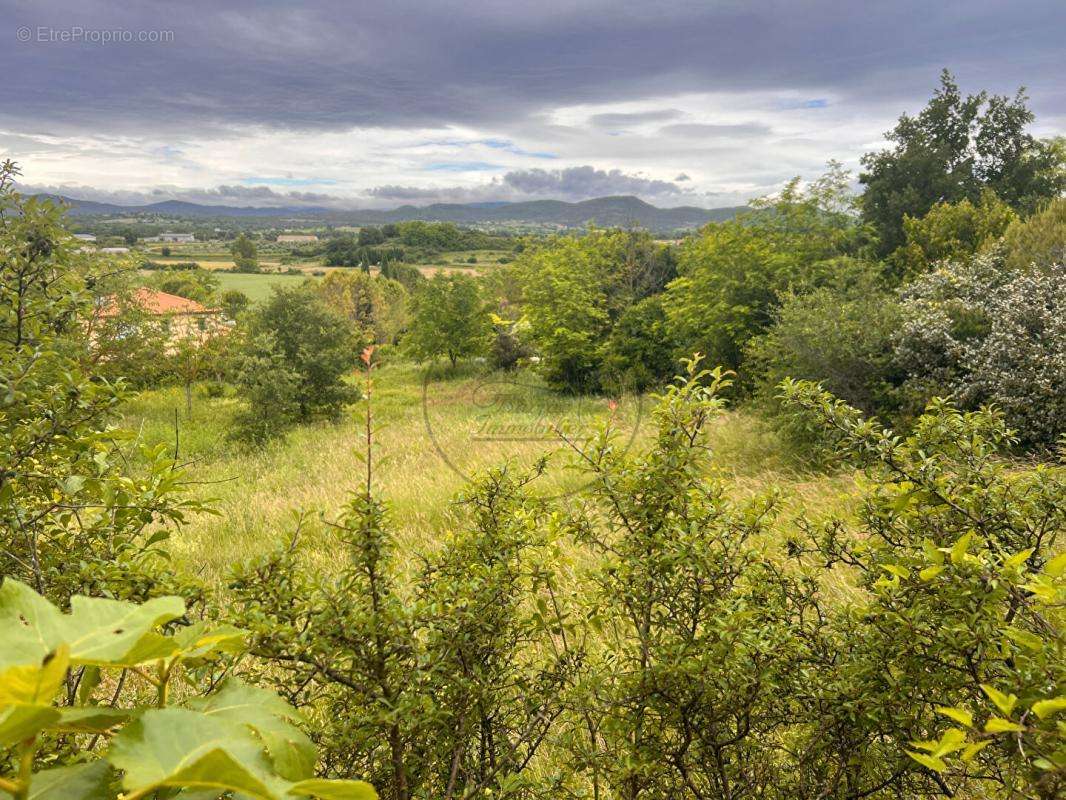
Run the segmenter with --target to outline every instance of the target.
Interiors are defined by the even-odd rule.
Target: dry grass
[[[603,399],[563,397],[547,392],[533,375],[482,375],[471,369],[424,382],[425,372],[410,363],[384,366],[375,377],[375,484],[392,508],[399,550],[410,555],[431,552],[460,513],[453,500],[467,485],[467,479],[503,463],[529,464],[542,455],[550,456],[548,472],[537,483],[540,492],[552,495],[580,490],[583,479],[566,447],[550,434],[553,427],[564,427],[577,438],[592,430],[612,413]],[[217,586],[223,582],[233,563],[275,547],[294,526],[294,512],[308,511],[313,519],[300,534],[312,543],[312,558],[326,570],[337,558],[334,541],[314,520],[317,514],[332,517],[364,479],[363,402],[352,408],[340,422],[304,425],[258,452],[241,449],[226,440],[226,432],[238,401],[230,397],[196,399],[191,420],[184,418],[184,397],[179,389],[148,391],[129,404],[124,422],[146,442],[174,441],[174,408],[180,409],[180,453],[196,496],[214,498],[218,516],[199,515],[174,538],[171,549],[178,564]],[[743,496],[779,486],[786,500],[778,525],[785,526],[801,510],[817,518],[847,505],[855,490],[851,475],[800,474],[789,466],[772,436],[745,412],[728,412],[716,424],[711,436],[720,469]],[[636,398],[624,401],[613,413],[624,440],[639,448],[648,430],[647,402]]]

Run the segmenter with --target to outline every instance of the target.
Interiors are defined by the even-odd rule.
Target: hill
[[[310,220],[344,224],[378,224],[411,220],[456,222],[462,224],[495,223],[533,224],[580,227],[593,223],[603,226],[637,225],[658,231],[696,228],[707,222],[729,219],[745,209],[741,206],[706,209],[690,206],[660,208],[633,196],[611,196],[576,202],[552,200],[458,204],[406,205],[390,210],[362,209],[344,211],[319,207],[245,207],[221,205],[207,205],[173,200],[138,206],[111,204],[58,196],[47,196],[71,206],[73,216],[116,215],[145,217],[198,218],[251,217]]]

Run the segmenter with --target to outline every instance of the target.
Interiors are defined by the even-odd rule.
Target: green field
[[[552,495],[581,489],[586,478],[573,467],[573,455],[556,437],[540,436],[550,425],[565,426],[579,437],[601,423],[609,412],[605,399],[569,397],[548,393],[533,375],[482,374],[469,370],[455,377],[423,383],[424,371],[414,364],[385,365],[375,376],[374,415],[381,427],[376,450],[376,486],[391,506],[400,548],[412,553],[431,552],[457,518],[452,499],[468,485],[466,478],[507,462],[529,464],[540,454],[551,453],[548,473],[537,482],[539,492]],[[303,425],[261,451],[246,451],[227,441],[226,434],[238,401],[232,397],[208,398],[198,392],[191,419],[185,417],[183,392],[178,388],[147,391],[127,406],[123,426],[139,432],[140,441],[174,443],[174,409],[180,409],[180,459],[189,463],[188,478],[196,496],[214,499],[218,514],[197,516],[176,536],[171,548],[178,563],[211,582],[223,583],[231,564],[273,548],[293,528],[296,511],[313,513],[302,535],[316,541],[322,533],[316,514],[332,515],[363,479],[363,402],[352,407],[340,422]],[[801,507],[812,514],[839,507],[855,492],[852,475],[807,475],[793,471],[781,458],[779,443],[745,412],[728,412],[712,428],[719,465],[743,495],[759,491],[772,484],[781,486],[795,511]],[[623,442],[641,448],[649,427],[650,399],[630,398],[614,412]],[[331,563],[331,553],[323,548],[319,553],[324,567]]]
[[[307,277],[272,273],[259,273],[253,274],[218,272],[214,275],[219,279],[221,292],[234,289],[244,292],[254,303],[269,297],[272,286],[296,286],[304,281]]]

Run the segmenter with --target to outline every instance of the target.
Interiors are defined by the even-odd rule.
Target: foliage
[[[984,189],[989,189],[1012,209],[1022,213],[1034,211],[1042,201],[1058,196],[1066,186],[1063,152],[1051,142],[1036,140],[1026,129],[1034,119],[1023,90],[1012,98],[982,93],[963,97],[952,75],[945,69],[932,99],[917,116],[902,115],[895,128],[885,136],[894,145],[889,149],[865,154],[860,180],[866,187],[861,199],[864,218],[875,228],[879,239],[879,254],[884,256],[905,245],[904,217],[922,218],[939,202],[956,203],[966,198],[977,204]]]
[[[232,243],[231,248],[236,272],[245,273],[259,272],[257,248],[250,238],[242,232]]]
[[[348,321],[326,306],[312,284],[295,287],[274,287],[271,297],[255,308],[246,320],[246,339],[239,357],[236,382],[247,407],[239,418],[237,436],[250,441],[262,442],[289,424],[316,418],[336,419],[343,407],[359,398],[358,390],[344,379],[358,361],[358,344]]]
[[[231,289],[223,292],[220,299],[220,306],[224,315],[230,320],[235,320],[247,309],[250,304],[250,298],[244,293],[236,289]]]
[[[460,273],[449,274],[438,271],[432,278],[420,284],[413,298],[411,318],[403,343],[408,352],[420,359],[434,359],[445,354],[454,368],[460,358],[483,353],[488,343],[490,320],[476,279]]]
[[[734,503],[711,473],[705,435],[723,405],[715,393],[727,383],[720,369],[702,372],[692,359],[683,380],[665,390],[654,412],[655,432],[648,452],[628,457],[609,428],[579,453],[593,477],[589,502],[564,522],[564,530],[601,556],[593,575],[595,590],[587,613],[595,630],[604,632],[604,652],[591,652],[577,694],[584,717],[585,747],[576,733],[571,747],[578,751],[598,795],[606,787],[617,798],[788,797],[792,765],[780,758],[775,744],[793,725],[787,704],[805,656],[810,587],[782,573],[756,544],[776,512],[777,500],[772,494]]]
[[[1003,239],[1006,268],[1016,272],[1024,270],[1032,265],[1046,267],[1056,263],[1066,263],[1066,198],[1057,198],[1025,220],[1016,220],[1008,227]]]
[[[528,335],[528,324],[522,319],[510,320],[496,314],[490,314],[493,331],[492,341],[489,350],[489,360],[494,369],[511,370],[516,369],[521,361],[531,358],[533,351],[524,338]]]
[[[975,204],[967,198],[955,203],[940,202],[935,204],[924,217],[916,218],[906,215],[903,221],[903,230],[906,243],[889,258],[896,275],[911,277],[924,273],[936,262],[948,260],[964,260],[996,244],[1004,233],[1018,218],[1011,208],[997,198],[994,193],[986,189],[981,194],[979,202]]]
[[[786,378],[815,381],[836,396],[867,413],[883,413],[896,407],[895,389],[903,379],[894,360],[894,338],[902,319],[897,298],[881,286],[872,266],[860,264],[853,270],[842,269],[833,285],[822,286],[801,295],[789,290],[783,297],[772,328],[751,342],[746,356],[757,402],[773,427],[781,433],[800,459],[817,463],[833,455],[820,424],[810,416],[781,404],[777,386]]]
[[[789,544],[794,552],[811,552],[820,564],[846,566],[864,592],[835,613],[818,650],[814,671],[797,700],[818,714],[808,738],[795,744],[799,752],[822,752],[811,778],[830,782],[834,790],[821,796],[864,796],[881,791],[898,796],[1056,797],[1066,776],[1063,730],[1052,726],[1066,679],[1066,639],[1060,609],[1054,605],[1062,590],[1059,536],[1066,527],[1066,511],[1061,502],[1066,483],[1060,466],[1021,470],[1002,457],[1012,440],[1001,415],[991,410],[963,413],[942,401],[933,402],[905,439],[810,384],[788,382],[783,389],[789,400],[821,417],[838,436],[839,446],[864,464],[869,485],[854,521],[841,518],[805,525],[806,536]],[[937,736],[949,719],[961,725]]]
[[[315,749],[296,724],[300,716],[276,695],[227,678],[206,696],[174,704],[174,686],[183,673],[187,690],[213,679],[212,661],[242,649],[244,633],[230,626],[197,623],[164,635],[159,628],[184,616],[184,602],[176,596],[159,597],[140,605],[122,601],[75,596],[67,615],[22,583],[9,578],[0,585],[0,631],[6,646],[0,657],[0,752],[10,753],[17,772],[0,780],[0,789],[18,800],[101,800],[172,796],[177,789],[235,793],[260,800],[309,796],[330,800],[371,800],[376,796],[370,785],[360,781],[327,781],[314,778]],[[154,704],[139,702],[136,694],[119,705],[126,676],[132,676],[152,689]],[[75,742],[86,743],[77,756],[40,762],[41,749],[63,750]],[[117,688],[110,700],[96,697],[100,689],[115,684],[110,672],[117,673]]]
[[[172,580],[159,569],[155,553],[172,528],[202,505],[179,496],[182,476],[163,446],[141,449],[142,466],[134,475],[126,471],[123,446],[130,436],[109,426],[112,416],[126,395],[123,386],[97,375],[99,355],[86,333],[94,319],[90,266],[60,226],[61,210],[53,204],[20,197],[10,186],[17,169],[8,161],[0,170],[0,571],[22,580],[61,605],[78,592],[137,598],[148,596]]]
[[[1066,427],[1066,334],[1066,268],[1060,265],[1014,273],[1003,268],[1001,255],[994,252],[963,263],[950,263],[912,283],[903,293],[904,320],[899,333],[896,349],[897,361],[909,376],[907,387],[913,403],[942,392],[950,392],[964,408],[974,409],[991,402],[1002,410],[1024,446],[1053,446]]]
[[[552,387],[569,391],[595,391],[602,388],[604,347],[613,327],[630,306],[645,297],[660,292],[676,273],[672,253],[643,232],[591,229],[582,237],[559,237],[538,248],[526,248],[507,272],[516,274],[521,282],[522,309],[530,324],[530,338],[542,358],[545,378]]]
[[[848,211],[847,174],[831,162],[828,174],[803,190],[797,180],[790,182],[779,196],[754,203],[756,210],[726,222],[709,224],[682,246],[679,261],[680,277],[669,285],[663,302],[680,352],[705,352],[710,362],[735,369],[741,366],[748,342],[771,324],[780,296],[790,288],[802,291],[824,282],[837,272],[833,258],[857,251],[864,239],[864,230]]]
[[[601,385],[617,392],[626,391],[642,392],[662,385],[673,377],[677,370],[676,354],[677,346],[672,337],[661,294],[656,294],[639,301],[622,312],[603,346]]]
[[[359,335],[369,341],[377,343],[392,343],[406,322],[407,291],[401,284],[388,278],[376,277],[361,271],[331,271],[317,285],[317,289],[327,305],[353,323]]]
[[[301,563],[296,534],[282,550],[238,568],[233,584],[243,622],[253,631],[253,651],[273,666],[262,677],[275,679],[297,705],[319,720],[324,763],[329,774],[365,774],[388,800],[528,796],[524,772],[561,709],[556,692],[566,668],[542,648],[545,634],[527,600],[550,574],[543,566],[537,511],[521,498],[521,482],[505,470],[491,473],[462,500],[470,508],[469,527],[447,537],[440,553],[426,562],[413,586],[404,587],[387,508],[372,495],[372,423],[368,406],[366,424],[367,447],[365,487],[353,494],[341,517],[331,525],[347,558],[328,577]],[[366,395],[372,394],[368,353]]]
[[[219,279],[209,270],[197,268],[179,271],[168,270],[154,273],[147,281],[147,285],[158,290],[190,299],[210,307],[216,303],[219,289]]]
[[[413,293],[417,287],[425,278],[417,267],[392,261],[388,261],[382,265],[380,273],[381,277],[393,280],[401,284],[409,293]]]

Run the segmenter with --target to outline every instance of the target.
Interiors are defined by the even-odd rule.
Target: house
[[[314,243],[318,241],[317,235],[311,234],[282,234],[277,236],[276,241],[280,243],[299,244]]]
[[[196,241],[194,233],[165,232],[153,237],[148,237],[143,240],[146,242],[159,242],[182,243],[192,243]]]
[[[229,328],[222,316],[221,309],[209,308],[194,300],[141,286],[132,296],[132,303],[149,316],[163,319],[171,344],[190,338],[202,339],[217,334],[229,332]],[[96,317],[102,321],[120,316],[123,310],[116,297],[109,297],[100,304]]]
[[[98,252],[105,254],[125,254],[129,253],[129,247],[105,247],[104,248],[100,248]]]
[[[97,237],[95,235],[87,233],[74,233],[74,238],[80,241],[92,243],[97,241]]]

